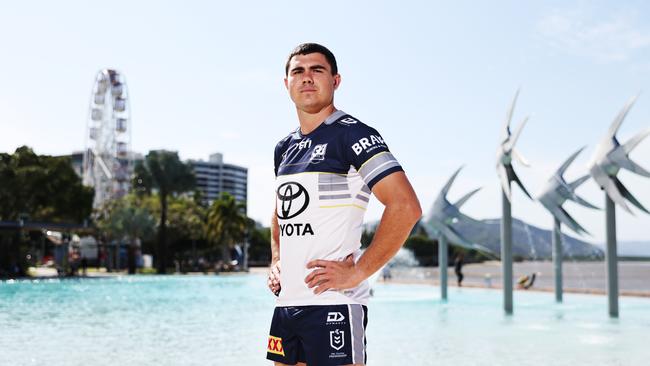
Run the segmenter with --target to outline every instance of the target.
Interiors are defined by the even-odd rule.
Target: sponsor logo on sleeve
[[[351,147],[357,156],[364,152],[369,153],[376,149],[381,147],[386,148],[385,142],[381,136],[377,135],[371,135],[368,137],[364,137],[358,140],[358,142],[354,143]]]
[[[267,352],[279,355],[285,356],[282,344],[282,338],[279,337],[269,336],[268,340],[267,351]]]

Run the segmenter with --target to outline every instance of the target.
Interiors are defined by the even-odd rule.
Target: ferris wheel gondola
[[[121,197],[128,193],[133,169],[133,161],[131,151],[131,121],[128,94],[124,75],[113,69],[104,69],[98,72],[92,89],[87,127],[86,144],[83,167],[83,178],[84,184],[95,187],[94,207],[99,208],[107,201]]]

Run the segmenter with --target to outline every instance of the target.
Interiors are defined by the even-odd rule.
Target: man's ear
[[[341,82],[341,78],[340,74],[336,74],[334,77],[334,89],[336,90],[339,86]]]
[[[285,76],[284,81],[285,87],[288,91],[288,80]]]

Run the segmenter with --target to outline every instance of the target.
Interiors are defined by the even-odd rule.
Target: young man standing
[[[268,340],[267,357],[278,365],[364,365],[366,361],[365,340],[369,286],[366,279],[388,262],[396,253],[421,215],[419,202],[403,170],[378,132],[345,112],[335,109],[333,96],[341,81],[334,55],[325,46],[307,42],[298,46],[287,58],[285,85],[296,108],[300,127],[277,144],[275,150],[276,206],[271,225],[272,264],[267,285],[278,297]],[[371,192],[386,206],[373,240],[362,256],[359,249],[363,217]]]

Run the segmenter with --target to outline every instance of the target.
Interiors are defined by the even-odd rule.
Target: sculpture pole
[[[551,177],[537,200],[551,213],[554,219],[553,231],[551,235],[552,247],[552,253],[554,272],[555,298],[558,303],[563,302],[562,273],[563,249],[561,230],[563,224],[579,235],[588,233],[562,206],[568,199],[586,207],[594,209],[599,209],[576,194],[575,190],[590,177],[585,175],[570,183],[566,182],[564,178],[564,174],[567,169],[584,148],[579,149],[575,152],[567,159],[563,163]]]
[[[513,313],[513,284],[512,261],[512,226],[511,203],[505,192],[502,192],[502,206],[503,212],[501,224],[501,251],[503,294],[504,312],[509,315]]]
[[[519,89],[515,95],[507,114],[503,128],[502,141],[497,151],[497,172],[500,179],[502,191],[501,247],[502,277],[503,286],[504,308],[506,314],[512,314],[513,310],[512,245],[512,225],[511,202],[512,194],[511,183],[514,182],[519,186],[526,196],[532,198],[515,172],[512,164],[513,158],[525,166],[530,166],[524,157],[515,149],[515,145],[522,131],[528,120],[528,117],[524,118],[513,134],[510,128],[510,124],[516,102],[519,93]]]
[[[446,301],[447,299],[448,272],[448,246],[446,236],[442,234],[438,238],[438,259],[440,279],[441,300]]]
[[[427,236],[432,239],[437,239],[438,243],[438,257],[441,298],[443,301],[447,301],[448,277],[448,251],[449,243],[466,248],[480,251],[486,253],[494,254],[491,250],[464,237],[457,229],[460,224],[465,224],[476,223],[476,220],[462,213],[460,209],[464,203],[468,201],[480,188],[472,190],[464,195],[453,204],[447,199],[447,195],[455,179],[462,167],[455,171],[440,191],[432,207],[427,219],[420,222],[420,226],[425,230]]]
[[[563,300],[562,269],[563,253],[562,246],[561,227],[561,223],[558,218],[554,217],[554,227],[552,237],[552,253],[554,269],[555,296],[556,302],[561,303]]]
[[[608,307],[610,317],[616,318],[619,316],[618,305],[618,269],[617,250],[616,227],[616,218],[614,201],[613,201],[606,192],[605,196],[606,212],[606,235],[607,239],[606,254],[607,282]]]
[[[639,202],[617,177],[618,172],[622,169],[650,178],[650,172],[632,160],[629,155],[636,146],[650,134],[650,129],[639,132],[622,145],[616,136],[617,132],[630,109],[638,98],[635,96],[626,103],[611,125],[606,135],[598,146],[596,155],[590,167],[590,174],[598,185],[606,192],[606,230],[607,244],[606,251],[607,273],[607,286],[609,315],[614,318],[619,317],[618,300],[618,281],[615,203],[631,214],[633,214],[626,201],[649,215],[650,211]]]

